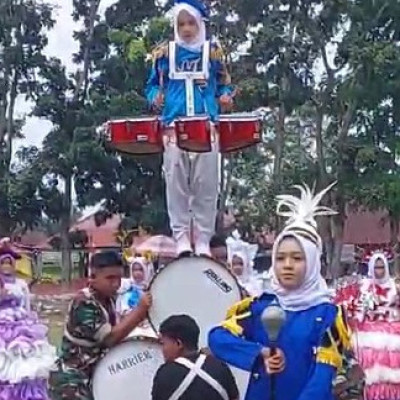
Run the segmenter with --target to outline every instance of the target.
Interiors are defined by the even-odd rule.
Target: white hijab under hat
[[[188,50],[195,52],[200,52],[206,40],[206,29],[205,22],[202,15],[200,11],[191,5],[186,3],[177,3],[173,8],[174,39],[177,45]],[[192,42],[188,43],[182,39],[179,35],[178,23],[178,19],[179,15],[182,11],[185,11],[195,18],[196,21],[199,28],[199,31],[196,37]]]
[[[284,195],[278,196],[277,214],[288,218],[287,224],[281,233],[276,239],[273,248],[273,264],[271,270],[271,287],[272,291],[277,297],[282,308],[288,311],[299,311],[306,310],[317,305],[331,302],[331,295],[327,285],[321,274],[321,263],[322,241],[317,231],[317,224],[315,217],[319,215],[331,215],[335,213],[327,207],[320,206],[319,203],[323,196],[333,185],[331,185],[319,193],[315,194],[305,185],[303,187],[297,186],[301,193],[300,198],[290,195]],[[283,240],[288,237],[294,237],[300,245],[304,253],[306,262],[306,270],[303,282],[297,289],[291,290],[284,288],[280,283],[277,277],[276,272],[275,262],[279,246]],[[281,207],[286,207],[287,211],[281,211]]]
[[[273,247],[273,265],[271,271],[271,287],[272,291],[278,298],[279,302],[283,309],[290,311],[302,311],[323,303],[331,303],[331,295],[325,280],[321,274],[321,263],[320,258],[321,254],[316,244],[309,240],[293,232],[287,232],[283,231],[276,240]],[[278,249],[281,241],[289,237],[293,237],[300,245],[305,255],[306,269],[304,279],[299,288],[292,290],[286,289],[279,283],[274,266]]]

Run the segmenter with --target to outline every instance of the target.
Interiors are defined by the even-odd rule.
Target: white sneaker
[[[206,256],[211,257],[211,253],[209,243],[199,242],[197,244],[196,242],[195,249],[196,255],[200,256],[202,255]]]
[[[190,252],[191,253],[193,252],[191,244],[189,239],[187,235],[186,234],[182,234],[179,239],[175,240],[177,241],[177,254],[178,256],[182,254],[182,253],[186,253]]]

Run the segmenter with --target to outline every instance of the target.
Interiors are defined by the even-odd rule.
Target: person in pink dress
[[[400,321],[398,309],[398,297],[395,280],[390,275],[389,264],[386,255],[380,252],[374,254],[370,259],[368,265],[368,277],[362,281],[360,288],[358,314],[354,323],[354,344],[360,364],[364,371],[366,380],[365,396],[366,400],[395,400],[400,399]]]

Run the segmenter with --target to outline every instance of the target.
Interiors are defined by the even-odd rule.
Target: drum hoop
[[[158,338],[142,335],[137,335],[139,336],[127,337],[125,338],[120,342],[116,345],[109,349],[101,358],[97,364],[95,370],[94,368],[93,378],[98,366],[107,356],[109,354],[120,345],[134,341],[135,342],[150,342],[156,344],[161,344],[159,339]]]
[[[160,340],[157,338],[149,336],[143,335],[137,335],[139,336],[135,336],[127,337],[120,342],[119,344],[121,344],[133,341],[140,342],[149,342],[153,343],[160,344]],[[118,347],[118,345],[111,348],[112,351],[112,349]],[[110,351],[107,352],[107,353],[108,354]]]
[[[133,118],[131,117],[123,119],[114,119],[107,121],[108,124],[113,123],[117,123],[136,122],[151,122],[158,121],[161,119],[157,116],[149,116],[147,117],[143,117]]]
[[[247,116],[243,116],[225,115],[221,115],[219,119],[219,122],[224,121],[224,122],[233,121],[245,122],[256,121],[262,121],[260,120],[262,119],[257,116],[250,116],[252,115]]]
[[[197,115],[193,116],[187,116],[179,117],[175,119],[175,122],[179,122],[196,121],[210,121],[210,118],[206,115]]]
[[[157,152],[149,152],[137,153],[133,153],[128,151],[124,151],[119,149],[117,150],[112,147],[112,145],[109,145],[111,151],[113,151],[117,153],[126,157],[143,158],[150,156],[154,156],[161,155],[161,154],[163,151],[163,146],[159,146],[161,147],[161,151]]]
[[[150,337],[143,335],[138,335],[140,336],[128,337],[127,337],[120,342],[115,346],[114,346],[107,351],[101,358],[94,369],[91,380],[91,385],[92,391],[94,388],[94,378],[99,368],[98,368],[107,357],[112,351],[113,349],[117,349],[119,345],[122,345],[126,343],[133,342],[149,342],[153,344],[156,344],[161,345],[160,341],[158,338]]]
[[[242,289],[236,276],[231,272],[227,266],[217,260],[209,257],[203,256],[198,256],[194,255],[187,258],[176,258],[168,263],[157,271],[151,279],[147,289],[151,294],[151,289],[156,279],[163,271],[167,269],[170,264],[179,260],[185,260],[193,258],[200,258],[211,261],[217,264],[228,272],[228,273],[233,279],[237,289],[238,289],[240,299],[239,301],[246,297],[242,294]],[[148,311],[147,318],[152,328],[157,335],[159,332],[152,320]]]

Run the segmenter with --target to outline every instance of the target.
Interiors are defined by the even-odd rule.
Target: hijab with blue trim
[[[203,3],[198,0],[177,0],[173,9],[173,15],[174,37],[175,42],[181,47],[194,52],[200,52],[206,40],[206,30],[205,19],[209,18],[209,13],[207,7]],[[180,13],[184,11],[191,15],[195,19],[199,29],[197,34],[194,40],[189,43],[181,38],[179,34],[179,26],[178,22]]]

